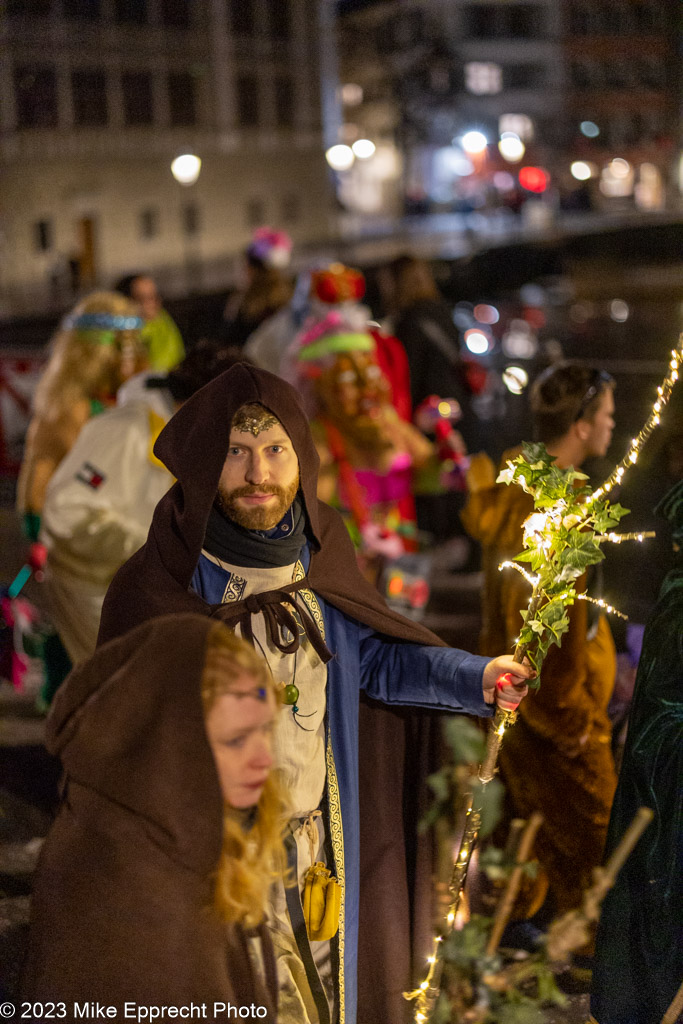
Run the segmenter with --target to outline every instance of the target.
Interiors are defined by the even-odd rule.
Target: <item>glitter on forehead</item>
[[[247,432],[256,437],[261,433],[279,424],[278,419],[267,409],[259,403],[252,403],[241,406],[234,415],[232,423],[232,429],[242,432]]]

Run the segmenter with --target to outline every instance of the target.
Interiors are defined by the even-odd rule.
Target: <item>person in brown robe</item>
[[[600,865],[617,777],[610,745],[611,725],[606,712],[616,675],[616,651],[606,616],[595,616],[589,623],[589,604],[578,600],[569,611],[570,626],[559,647],[551,647],[543,665],[541,687],[521,704],[518,722],[507,732],[500,753],[501,773],[517,816],[525,818],[538,809],[544,817],[534,848],[547,877],[558,914],[580,906],[583,891],[591,884],[593,869]],[[484,575],[482,648],[513,649],[522,623],[521,611],[529,602],[530,590],[518,573],[498,570],[499,563],[513,559],[522,549],[522,524],[534,510],[532,498],[519,487],[495,483],[496,473],[488,456],[474,456],[468,476],[470,495],[461,519],[470,535],[482,542]],[[544,372],[535,383],[531,398],[535,432],[560,467],[578,469],[589,456],[605,456],[614,426],[613,381],[603,372],[571,364],[560,364]],[[530,892],[526,908],[519,904],[519,914],[532,913],[539,900]],[[521,452],[516,448],[503,454],[500,468]],[[586,590],[585,576],[576,589]]]
[[[155,444],[155,452],[178,480],[156,508],[147,543],[117,573],[105,599],[99,640],[104,642],[144,620],[172,611],[192,611],[221,618],[260,640],[276,678],[293,684],[292,663],[326,680],[308,707],[308,687],[297,674],[302,700],[282,716],[278,729],[290,729],[290,740],[282,744],[286,758],[307,741],[312,720],[323,751],[320,810],[316,805],[296,808],[308,814],[316,808],[324,820],[328,867],[333,867],[342,890],[340,921],[330,949],[335,972],[333,1007],[322,989],[303,933],[299,951],[316,1004],[312,1011],[318,1020],[356,1024],[356,981],[361,1024],[393,1024],[410,1015],[401,994],[410,984],[410,885],[407,846],[414,845],[417,821],[409,815],[424,777],[420,762],[434,747],[433,719],[425,719],[429,708],[491,715],[493,700],[507,698],[495,685],[500,672],[512,671],[522,691],[506,688],[515,705],[521,698],[530,670],[506,657],[490,660],[446,647],[434,634],[389,609],[377,591],[360,574],[349,535],[339,514],[316,498],[319,459],[299,395],[289,384],[264,370],[239,364],[196,393],[170,421]],[[233,463],[246,465],[246,495],[268,511],[267,495],[287,496],[279,523],[264,519],[261,527],[240,525],[216,503],[219,484]],[[249,505],[235,489],[228,497],[246,513]],[[284,475],[272,468],[282,457],[293,472]],[[251,579],[272,578],[279,583],[251,587]],[[360,692],[390,706],[360,703]],[[291,608],[302,620],[292,631]],[[318,717],[296,720],[296,714],[315,712]],[[299,486],[291,491],[298,468]],[[419,907],[430,902],[424,892]]]
[[[64,764],[61,807],[40,855],[32,902],[29,946],[19,996],[32,1004],[56,1003],[59,1020],[81,1019],[84,1003],[114,1006],[117,1020],[124,1019],[124,1006],[205,1006],[203,1020],[228,1020],[228,1012],[213,1005],[264,1007],[257,1019],[276,1022],[275,964],[264,920],[264,893],[282,863],[282,800],[272,774],[271,732],[278,699],[262,658],[221,624],[193,614],[160,617],[107,644],[73,671],[59,692],[47,723],[47,746]]]

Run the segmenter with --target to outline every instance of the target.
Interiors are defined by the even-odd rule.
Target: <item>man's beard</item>
[[[287,488],[276,485],[261,486],[257,485],[248,485],[228,491],[219,488],[215,501],[224,515],[242,527],[249,530],[270,530],[282,519],[294,500],[299,486],[299,474]],[[276,496],[277,502],[264,507],[245,508],[237,503],[237,499],[252,494],[272,494]]]

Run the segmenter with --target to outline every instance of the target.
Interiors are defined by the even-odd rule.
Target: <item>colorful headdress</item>
[[[268,227],[261,227],[254,232],[252,240],[247,249],[248,257],[258,261],[267,267],[280,268],[286,267],[289,263],[292,249],[292,241],[288,234],[282,231],[277,231]]]
[[[359,302],[365,292],[365,281],[361,272],[337,262],[324,269],[314,271],[311,276],[311,294],[324,303],[332,305],[348,302]]]
[[[359,329],[338,311],[331,311],[322,319],[306,327],[299,338],[298,359],[305,362],[317,360],[329,355],[342,352],[357,351],[371,352],[375,350],[375,341],[367,331]]]
[[[120,331],[140,329],[144,326],[144,321],[141,317],[134,315],[121,315],[104,312],[84,313],[68,316],[63,323],[63,329],[68,330],[89,330]]]
[[[114,345],[116,340],[116,332],[138,330],[144,326],[144,320],[136,315],[125,315],[106,312],[85,312],[78,314],[72,314],[65,318],[61,329],[87,333],[87,342],[97,345],[106,346]]]

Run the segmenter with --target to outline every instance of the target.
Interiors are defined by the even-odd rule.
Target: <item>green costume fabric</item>
[[[675,567],[665,578],[657,604],[645,630],[623,762],[608,832],[607,852],[614,848],[641,804],[651,807],[656,815],[621,872],[614,887],[605,899],[597,939],[591,1010],[599,1024],[659,1024],[683,980],[683,556],[679,553]],[[683,480],[665,497],[658,510],[672,521],[674,539],[683,537]]]
[[[159,371],[168,371],[174,368],[183,358],[185,354],[184,346],[180,332],[176,324],[166,310],[162,309],[154,319],[146,322],[141,332],[143,340],[147,346],[151,370]]]

